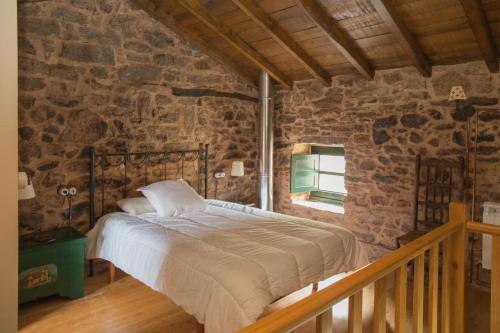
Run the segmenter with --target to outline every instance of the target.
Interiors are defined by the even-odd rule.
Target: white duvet
[[[162,218],[154,214],[130,215],[126,213],[114,213],[103,216],[88,234],[89,241],[87,255],[89,259],[100,258],[113,262],[116,266],[153,289],[164,294],[205,325],[205,333],[232,333],[256,321],[267,306],[276,300],[308,285],[334,275],[361,267],[367,263],[367,258],[353,234],[345,229],[333,225],[260,210],[232,203],[208,199],[206,210],[171,218]]]

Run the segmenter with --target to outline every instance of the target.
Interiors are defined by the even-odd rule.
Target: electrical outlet
[[[214,176],[216,179],[224,178],[225,176],[225,172],[216,172],[215,171]]]

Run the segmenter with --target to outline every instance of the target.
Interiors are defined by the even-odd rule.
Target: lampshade
[[[232,164],[231,172],[231,176],[240,177],[240,176],[244,176],[244,165],[243,161],[233,161]]]
[[[453,88],[452,86],[450,93],[448,101],[461,100],[465,100],[466,98],[466,96],[464,90],[462,86],[454,86]]]
[[[27,172],[18,172],[18,200],[20,200],[31,199],[35,197],[35,193],[32,181],[29,178],[26,173]]]

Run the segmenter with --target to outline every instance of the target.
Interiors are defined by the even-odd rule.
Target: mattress
[[[256,321],[267,306],[276,300],[310,284],[340,273],[356,269],[368,263],[367,257],[353,234],[344,228],[325,223],[285,215],[218,200],[207,200],[207,207],[204,211],[186,214],[176,217],[164,218],[151,213],[135,216],[124,213],[113,213],[103,216],[88,234],[87,258],[103,258],[153,289],[166,295],[205,326],[205,333],[229,333],[234,332]]]

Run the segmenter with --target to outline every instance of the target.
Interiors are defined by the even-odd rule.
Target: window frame
[[[326,203],[332,204],[343,207],[345,199],[347,194],[338,192],[321,190],[315,191],[309,191],[309,201],[318,201]],[[338,156],[345,156],[345,151],[344,147],[336,146],[327,146],[311,145],[311,154],[319,155],[319,159],[321,160],[321,155]],[[341,176],[345,178],[345,173],[332,172],[322,171],[319,168],[319,183],[321,183],[321,174]]]

